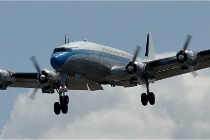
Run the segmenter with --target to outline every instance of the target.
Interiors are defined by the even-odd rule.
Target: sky
[[[210,30],[210,2],[157,2],[153,1],[145,2],[140,1],[128,2],[49,2],[6,2],[0,1],[0,68],[16,72],[36,72],[29,58],[35,54],[41,67],[52,69],[50,65],[50,56],[54,48],[64,44],[64,34],[68,34],[70,41],[82,40],[86,39],[89,41],[113,47],[133,54],[137,44],[143,47],[139,57],[144,58],[147,32],[151,32],[153,39],[157,58],[162,58],[174,55],[182,48],[187,34],[191,34],[193,37],[189,48],[194,51],[209,50]],[[69,91],[68,94],[70,98],[69,111],[68,115],[62,115],[56,116],[53,111],[53,104],[59,99],[57,94],[49,95],[40,93],[34,101],[28,99],[32,89],[14,88],[9,88],[5,91],[0,91],[0,138],[100,138],[117,138],[121,139],[134,138],[166,138],[170,139],[185,138],[210,138],[210,112],[209,108],[210,102],[209,76],[210,70],[206,69],[198,72],[198,76],[194,78],[189,74],[184,75],[162,80],[150,85],[151,90],[156,94],[156,105],[143,107],[140,100],[141,93],[146,91],[145,87],[140,86],[133,88],[128,88],[104,86],[105,91],[98,91],[94,92],[86,91]]]

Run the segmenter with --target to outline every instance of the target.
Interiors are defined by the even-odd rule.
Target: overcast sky
[[[194,35],[190,45],[190,49],[197,51],[209,49],[210,31],[210,2],[135,2],[0,2],[0,52],[1,68],[17,72],[36,72],[30,60],[31,56],[36,55],[38,61],[42,68],[48,68],[52,69],[50,65],[50,56],[54,48],[64,43],[64,34],[69,34],[70,41],[81,40],[87,39],[89,41],[109,46],[126,51],[132,54],[137,44],[143,47],[140,57],[144,58],[146,39],[147,33],[151,31],[158,59],[159,58],[175,55],[183,46],[187,34]],[[39,94],[34,102],[28,98],[31,89],[9,88],[5,91],[0,91],[0,138],[210,138],[210,112],[209,108],[210,104],[209,69],[198,71],[199,75],[195,79],[189,74],[175,77],[157,82],[151,85],[151,89],[156,95],[156,105],[144,107],[141,105],[140,96],[146,89],[141,86],[125,89],[121,87],[112,88],[109,86],[105,86],[103,91],[92,92],[86,91],[69,91],[68,94],[70,98],[69,111],[68,115],[62,115],[56,116],[53,111],[53,103],[59,99],[57,94],[49,95]]]

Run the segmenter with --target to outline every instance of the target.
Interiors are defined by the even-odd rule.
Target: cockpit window
[[[71,52],[73,50],[70,48],[60,47],[62,48],[55,48],[53,52],[53,53],[60,52]]]

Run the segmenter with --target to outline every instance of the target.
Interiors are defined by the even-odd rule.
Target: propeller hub
[[[134,67],[132,66],[128,66],[127,70],[130,72],[132,72],[134,69]]]
[[[182,61],[184,60],[184,55],[179,55],[178,58],[181,62]]]
[[[41,82],[42,81],[46,79],[46,76],[45,75],[41,75],[40,78]]]

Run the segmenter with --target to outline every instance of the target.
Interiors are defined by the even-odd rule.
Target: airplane
[[[183,47],[175,56],[159,59],[155,59],[155,53],[151,33],[148,33],[147,37],[146,46],[145,61],[137,57],[142,47],[137,46],[134,55],[127,53],[123,51],[106,46],[97,44],[86,40],[82,41],[66,42],[66,34],[65,37],[65,44],[54,49],[50,59],[50,64],[54,70],[46,69],[41,69],[34,55],[30,58],[37,72],[11,72],[0,68],[0,89],[5,90],[10,87],[34,88],[30,98],[34,99],[38,89],[41,89],[43,93],[51,94],[57,92],[59,95],[59,101],[54,103],[54,113],[58,116],[61,112],[65,115],[68,111],[69,97],[65,93],[69,90],[87,90],[92,91],[103,90],[102,85],[111,85],[111,87],[122,86],[126,88],[141,85],[146,85],[146,92],[141,94],[141,102],[144,107],[149,103],[151,105],[155,105],[155,94],[149,90],[149,84],[163,79],[187,73],[191,73],[196,76],[195,71],[209,67],[210,67],[210,50],[206,50],[198,52],[194,52],[188,49],[189,44],[192,36],[188,35]]]

